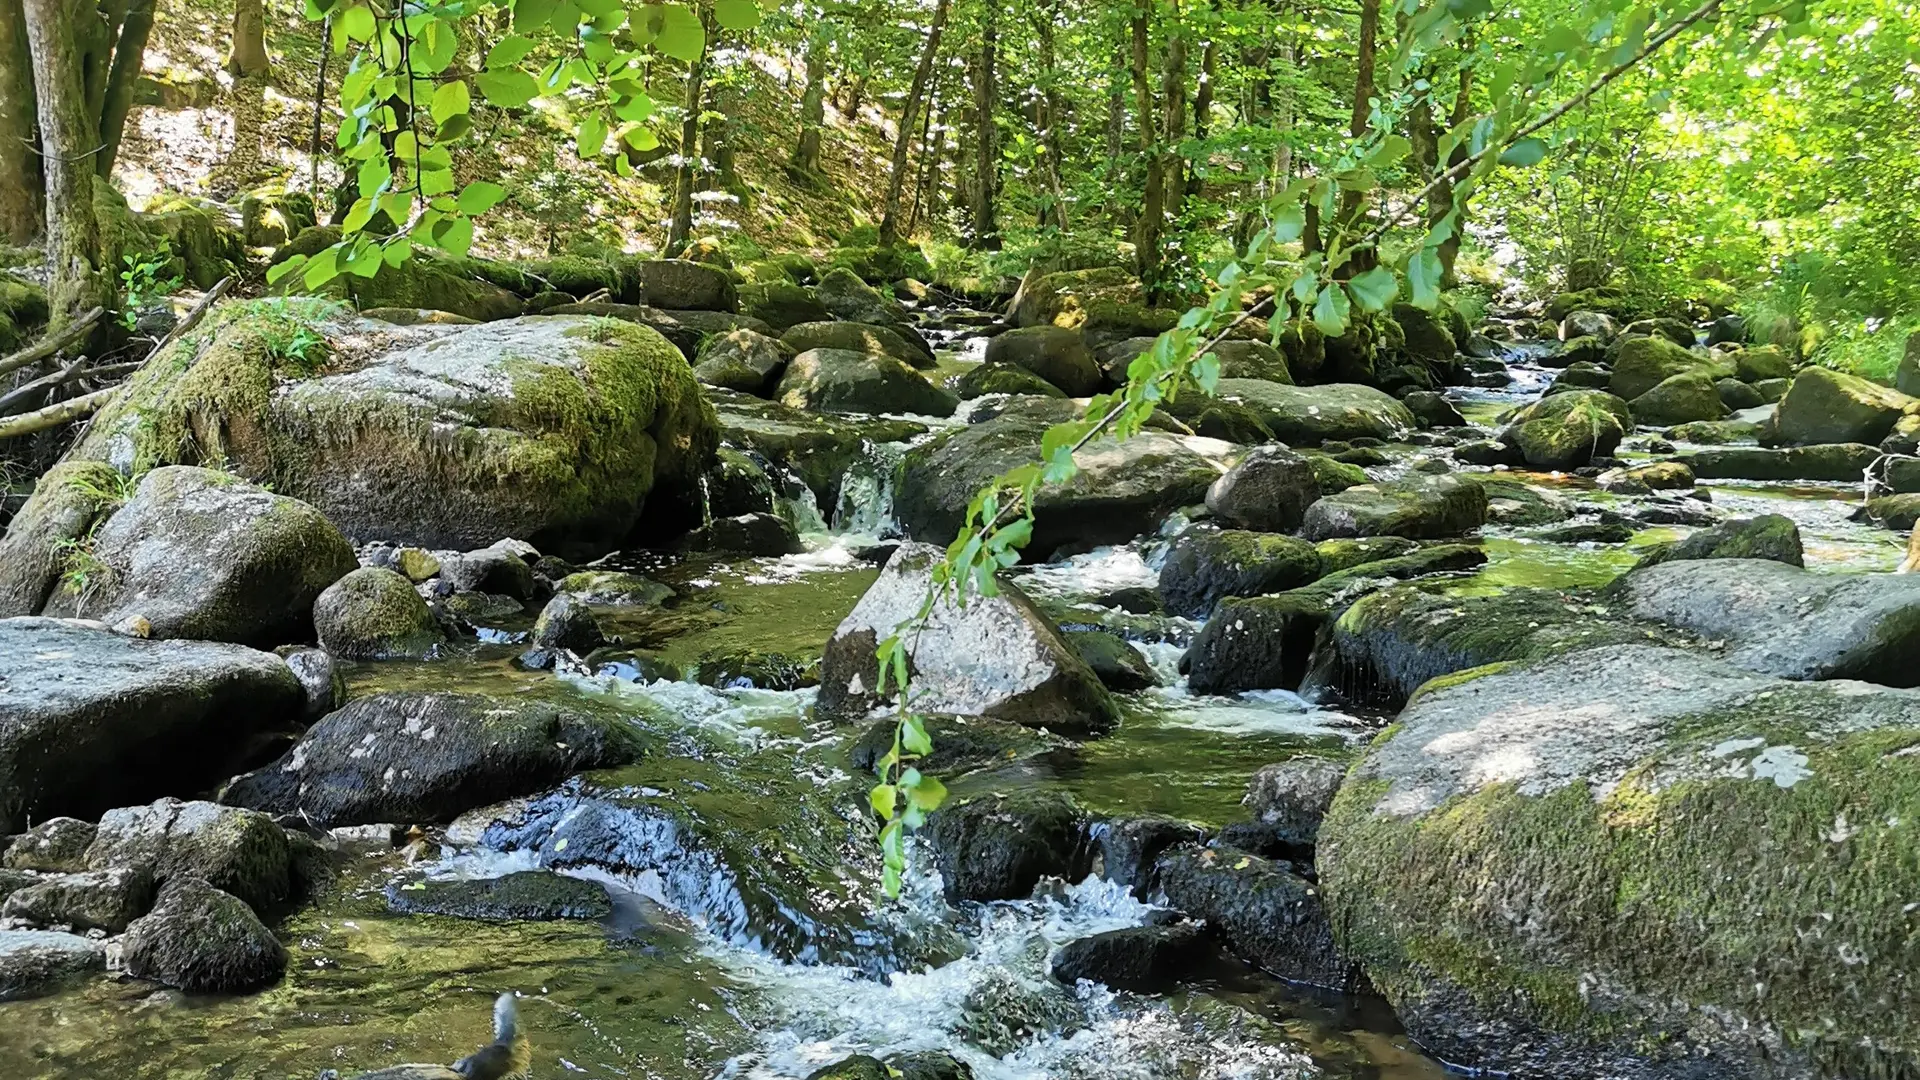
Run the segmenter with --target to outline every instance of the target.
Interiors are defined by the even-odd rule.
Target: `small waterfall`
[[[849,470],[843,481],[831,524],[835,533],[879,537],[897,529],[893,516],[894,486],[899,467],[907,450],[906,444],[868,442],[864,444],[862,456]]]
[[[768,475],[775,488],[775,511],[794,527],[795,531],[802,536],[828,533],[829,527],[812,490],[796,473],[782,466],[768,467]]]

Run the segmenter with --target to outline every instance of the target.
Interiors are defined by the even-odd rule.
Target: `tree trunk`
[[[704,98],[704,82],[709,50],[704,43],[701,52],[689,66],[685,88],[684,107],[685,111],[679,146],[679,160],[676,176],[674,205],[666,247],[666,257],[676,257],[692,237],[693,197],[696,183],[700,141],[700,119]],[[708,24],[706,42],[711,43],[712,27]],[[703,8],[702,21],[708,21]]]
[[[1381,0],[1361,0],[1361,10],[1354,96],[1349,135],[1356,139],[1365,135],[1370,125],[1371,99],[1375,91],[1375,65]],[[1366,199],[1363,192],[1347,191],[1342,194],[1334,225],[1336,235],[1344,237],[1354,232],[1365,208]],[[1352,252],[1336,272],[1337,277],[1349,277],[1371,268],[1377,261],[1377,253],[1367,250]]]
[[[825,86],[827,45],[824,33],[817,32],[808,39],[805,61],[805,86],[801,101],[801,125],[799,138],[792,160],[795,169],[806,174],[817,174],[821,167],[822,138],[825,116]]]
[[[1459,216],[1456,220],[1452,236],[1440,245],[1437,253],[1442,266],[1442,287],[1451,288],[1458,284],[1455,268],[1467,215],[1467,204],[1472,195],[1459,196]],[[1463,55],[1456,93],[1449,120],[1450,127],[1462,124],[1471,113],[1472,69],[1466,63]],[[1444,193],[1437,189],[1429,200],[1429,225],[1437,224],[1451,208],[1455,198],[1454,180],[1444,182]],[[1460,167],[1467,160],[1468,152],[1464,141],[1451,154],[1446,164],[1449,169]]]
[[[898,242],[900,202],[908,169],[908,160],[915,133],[915,123],[925,95],[950,7],[950,0],[937,0],[925,44],[902,113],[893,149],[889,182],[879,232],[879,246],[890,247]]]
[[[44,223],[43,181],[36,129],[34,75],[21,0],[0,0],[0,242],[25,245],[40,234]]]
[[[1038,130],[1042,145],[1043,181],[1046,186],[1046,197],[1037,221],[1041,227],[1052,226],[1064,232],[1069,226],[1062,177],[1064,166],[1060,133],[1063,111],[1058,85],[1059,73],[1056,65],[1054,25],[1061,20],[1058,0],[1052,0],[1034,21],[1040,52],[1042,92],[1038,102],[1040,112]]]
[[[1153,93],[1149,77],[1149,23],[1146,9],[1137,9],[1131,20],[1131,71],[1137,118],[1138,151],[1147,165],[1141,211],[1133,230],[1136,271],[1151,297],[1158,297],[1164,206],[1164,184],[1163,163],[1156,146]]]
[[[142,72],[145,48],[154,22],[156,0],[133,0],[121,28],[108,77],[100,118],[100,133],[104,146],[97,160],[97,173],[104,178],[110,178],[131,110],[137,84]],[[264,63],[264,42],[260,52]]]
[[[998,98],[997,79],[997,38],[998,0],[987,0],[981,43],[973,71],[975,145],[974,178],[970,188],[972,228],[970,246],[976,250],[999,250],[1002,244],[997,223],[997,199],[999,191],[1000,149],[995,118]]]
[[[1123,41],[1116,49],[1107,87],[1107,113],[1105,129],[1105,148],[1110,178],[1120,174],[1120,160],[1124,147],[1126,103],[1125,96],[1128,65],[1128,49]]]
[[[929,90],[926,105],[922,112],[923,121],[919,137],[921,157],[914,185],[912,206],[908,219],[906,235],[913,235],[918,227],[923,204],[930,188],[930,177],[938,170],[940,154],[944,152],[944,146],[935,146],[930,140],[933,131],[935,106],[940,102],[941,80],[936,76]]]
[[[111,268],[101,266],[99,231],[93,208],[94,156],[100,148],[98,113],[88,110],[87,56],[101,49],[105,26],[95,5],[74,0],[24,0],[25,25],[34,68],[38,119],[42,134],[47,248],[50,271],[49,294],[53,328],[96,306],[113,308]]]
[[[265,25],[262,0],[235,0],[232,43],[227,69],[233,80],[231,111],[234,119],[234,142],[232,150],[222,167],[222,187],[231,194],[258,180],[262,172],[262,147],[265,122],[265,94],[270,73],[270,63],[265,43]]]
[[[1214,35],[1210,34],[1203,48],[1200,79],[1194,97],[1193,129],[1195,141],[1203,143],[1208,138],[1210,114],[1215,94],[1214,82],[1217,69],[1218,43]],[[1200,196],[1203,181],[1198,168],[1189,170],[1186,193],[1190,199]]]
[[[1176,20],[1170,20],[1162,76],[1162,93],[1164,112],[1163,165],[1162,174],[1166,195],[1168,217],[1177,220],[1182,215],[1188,188],[1184,162],[1179,147],[1187,132],[1187,42]]]

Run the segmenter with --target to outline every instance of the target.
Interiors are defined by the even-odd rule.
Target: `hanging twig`
[[[51,334],[29,347],[0,360],[0,377],[54,355],[64,348],[86,335],[97,320],[105,314],[104,309],[97,307],[87,312],[58,332]]]

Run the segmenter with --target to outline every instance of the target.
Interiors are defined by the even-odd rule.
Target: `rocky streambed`
[[[1920,713],[1920,577],[1895,575],[1911,523],[1912,399],[1793,364],[1731,330],[1573,310],[1542,340],[1537,311],[1471,328],[1404,309],[1351,342],[1292,335],[1223,345],[1221,397],[1187,396],[1133,442],[1092,446],[1075,481],[1042,494],[1033,543],[1000,599],[937,612],[915,660],[948,803],[916,840],[904,898],[884,902],[865,788],[887,731],[873,713],[872,647],[918,600],[928,566],[981,481],[1032,458],[1044,430],[1119,376],[1161,318],[1116,271],[1033,277],[1007,310],[834,270],[809,283],[744,284],[692,263],[648,269],[618,302],[571,305],[548,291],[462,278],[488,309],[367,319],[297,300],[237,305],[138,377],[13,521],[1,552],[0,827],[0,1070],[18,1076],[306,1076],[460,1057],[485,1040],[492,994],[519,990],[540,1076],[790,1077],[883,1075],[1008,1077],[1440,1077],[1450,1065],[1539,1077],[1895,1076],[1913,1067],[1908,768]],[[293,326],[326,339],[326,357],[287,352]]]

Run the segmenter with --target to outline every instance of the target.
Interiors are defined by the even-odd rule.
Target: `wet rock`
[[[252,737],[300,715],[305,693],[280,658],[232,644],[134,639],[88,626],[35,617],[0,619],[0,792],[0,834],[24,828],[28,822],[63,815],[92,819],[111,806],[176,790],[210,787],[246,764]]]
[[[1222,379],[1217,386],[1217,396],[1246,404],[1279,441],[1294,446],[1316,446],[1325,440],[1370,437],[1392,441],[1416,427],[1417,422],[1406,406],[1385,393],[1368,386],[1336,383],[1305,387],[1291,386],[1262,380]]]
[[[392,570],[364,567],[347,574],[320,595],[312,611],[320,646],[334,656],[351,659],[418,658],[426,655],[446,640],[429,607],[406,579]]]
[[[1901,532],[1913,528],[1920,519],[1920,494],[1899,494],[1872,498],[1851,516],[1855,521],[1870,521]]]
[[[106,957],[104,943],[67,933],[32,930],[0,930],[0,1002],[30,999],[51,993],[79,976],[104,970]]]
[[[149,637],[223,641],[264,648],[308,637],[312,605],[322,590],[358,566],[352,547],[336,528],[310,505],[262,490],[229,474],[175,465],[146,472],[132,496],[93,533],[91,552],[104,571],[90,576],[83,591],[57,590],[46,605],[45,614],[70,616],[81,613],[112,626],[137,617],[146,621]]]
[[[1715,319],[1709,329],[1706,341],[1709,346],[1719,344],[1738,344],[1747,341],[1747,325],[1744,317],[1736,314],[1728,314]]]
[[[1431,391],[1417,390],[1405,395],[1402,400],[1421,425],[1428,428],[1440,428],[1462,426],[1465,422],[1457,407],[1442,394]]]
[[[1217,517],[1237,528],[1280,533],[1291,532],[1299,527],[1309,506],[1321,497],[1321,486],[1310,459],[1283,446],[1265,446],[1252,449],[1207,489],[1206,506]]]
[[[1846,443],[1879,444],[1910,407],[1920,405],[1920,400],[1860,378],[1816,366],[1800,369],[1776,410],[1776,424],[1780,441],[1798,445]]]
[[[333,657],[323,649],[283,647],[277,651],[299,682],[306,696],[305,720],[309,721],[317,719],[344,703],[347,691],[344,679],[334,662]]]
[[[1862,679],[1892,686],[1920,686],[1920,579],[1910,575],[1814,573],[1784,562],[1763,559],[1717,558],[1669,562],[1634,570],[1617,581],[1613,587],[1633,615],[1678,627],[1722,645],[1721,655],[1727,662],[1761,673],[1792,679]]]
[[[1710,657],[1669,649],[1622,644],[1477,673],[1421,695],[1356,766],[1322,829],[1317,863],[1339,939],[1414,1036],[1438,1057],[1531,1078],[1604,1075],[1655,1078],[1871,1074],[1885,1040],[1909,1041],[1917,1019],[1901,1004],[1916,945],[1888,920],[1880,884],[1908,851],[1906,830],[1885,823],[1912,820],[1915,758],[1886,753],[1920,738],[1920,695],[1854,683],[1791,683],[1750,673]],[[1872,811],[1803,813],[1807,807],[1850,807],[1872,792]]]
[[[954,386],[955,391],[964,401],[991,394],[1032,395],[1055,398],[1062,398],[1066,396],[1059,388],[1023,368],[1005,364],[981,364],[961,377]]]
[[[1650,566],[1665,562],[1720,558],[1769,560],[1796,567],[1804,566],[1802,541],[1798,528],[1792,520],[1780,515],[1763,515],[1753,518],[1735,518],[1696,532],[1682,540],[1664,544],[1648,550],[1639,562],[1639,566]]]
[[[844,1059],[810,1073],[805,1080],[892,1080],[892,1074],[886,1065],[871,1056],[859,1055]]]
[[[562,650],[584,656],[605,644],[607,639],[596,617],[588,605],[571,594],[562,592],[558,594],[544,607],[536,621],[532,634],[532,646],[539,649]]]
[[[814,289],[815,299],[836,318],[852,322],[879,325],[907,326],[911,321],[911,316],[899,302],[866,284],[858,274],[845,267],[835,267],[824,275]]]
[[[1606,357],[1608,337],[1596,335],[1581,335],[1567,339],[1558,346],[1540,355],[1537,363],[1548,368],[1570,368],[1576,366],[1590,366],[1602,363]]]
[[[1573,311],[1562,320],[1558,329],[1561,341],[1570,341],[1580,338],[1589,337],[1598,339],[1603,345],[1613,339],[1619,332],[1619,325],[1610,315],[1593,311]]]
[[[553,703],[525,696],[506,698],[460,693],[395,692],[355,700],[315,725],[278,762],[234,779],[221,797],[229,804],[278,813],[301,813],[322,826],[387,822],[444,822],[471,808],[538,791],[582,770],[627,764],[641,753],[640,741],[629,721],[586,702]]]
[[[747,284],[738,288],[739,312],[768,324],[775,333],[783,333],[793,326],[805,323],[827,321],[833,314],[817,301],[810,290],[801,285],[783,281]]]
[[[1213,849],[1184,844],[1161,855],[1157,869],[1161,886],[1170,904],[1196,918],[1200,918],[1239,955],[1285,979],[1345,990],[1357,984],[1354,969],[1337,948],[1318,887],[1276,862],[1228,848]]]
[[[1345,778],[1347,768],[1346,763],[1305,754],[1261,768],[1252,778],[1242,802],[1261,824],[1274,827],[1302,843],[1312,845],[1325,815]]]
[[[1623,523],[1586,523],[1551,530],[1538,534],[1538,539],[1546,542],[1568,544],[1585,544],[1589,543],[1612,545],[1628,543],[1637,531],[1630,525]]]
[[[1747,447],[1702,451],[1680,458],[1699,477],[1705,479],[1795,480],[1860,481],[1868,469],[1880,456],[1878,449],[1867,445],[1845,443],[1772,449]]]
[[[973,1072],[968,1065],[944,1051],[923,1051],[914,1053],[891,1055],[886,1062],[889,1069],[898,1074],[898,1080],[973,1080]]]
[[[1653,490],[1689,490],[1695,487],[1697,477],[1690,465],[1680,461],[1665,461],[1625,470],[1627,475],[1643,483]]]
[[[1471,465],[1520,467],[1526,464],[1525,454],[1517,447],[1495,440],[1480,439],[1464,442],[1454,448],[1453,455],[1461,463]]]
[[[614,909],[604,885],[542,871],[522,871],[485,879],[429,880],[388,885],[385,896],[389,910],[404,914],[424,914],[490,921],[598,920],[610,916]]]
[[[953,415],[958,400],[949,392],[934,385],[905,363],[889,356],[834,349],[813,349],[796,356],[786,369],[776,390],[776,400],[789,407],[827,413],[908,413],[943,417]]]
[[[1129,927],[1073,940],[1056,951],[1051,961],[1052,977],[1068,985],[1083,980],[1137,993],[1164,994],[1203,970],[1209,958],[1210,947],[1201,928],[1188,922],[1173,925]]]
[[[479,592],[525,600],[535,597],[537,588],[536,579],[522,552],[523,546],[511,541],[502,541],[485,548],[450,556],[443,560],[439,577],[451,592]]]
[[[775,557],[800,553],[804,548],[792,524],[786,518],[770,513],[752,513],[730,517],[716,518],[690,533],[682,543],[690,550],[732,553],[760,557]]]
[[[1525,463],[1543,469],[1566,470],[1585,466],[1598,457],[1610,456],[1634,425],[1630,408],[1624,399],[1606,392],[1577,390],[1550,395],[1516,413],[1502,433],[1500,440],[1518,450]]]
[[[1232,596],[1255,596],[1285,591],[1305,584],[1321,575],[1319,554],[1311,543],[1290,536],[1245,531],[1198,528],[1186,530],[1172,543],[1160,574],[1160,592],[1169,613],[1204,618],[1221,598]]]
[[[194,993],[239,993],[259,989],[278,981],[286,967],[286,951],[245,903],[197,879],[182,876],[168,883],[161,891],[152,911],[129,926],[123,945],[127,974]]]
[[[1662,336],[1621,337],[1608,351],[1612,371],[1610,390],[1620,398],[1630,401],[1646,393],[1673,376],[1694,373],[1707,375],[1711,379],[1731,374],[1731,365],[1698,354]]]
[[[928,712],[987,717],[1070,734],[1107,731],[1119,720],[1116,708],[1099,681],[1055,627],[1016,586],[1003,581],[998,597],[975,597],[962,609],[949,600],[936,605],[917,641],[911,660],[917,707]],[[880,577],[838,627],[824,654],[817,708],[825,715],[849,718],[862,717],[878,704],[876,647],[902,622],[919,612],[932,568],[942,558],[940,548],[912,543],[897,550]]]
[[[1068,796],[1051,790],[1002,796],[988,795],[949,804],[933,815],[928,830],[946,897],[950,902],[1025,899],[1043,877],[1058,877],[1072,883],[1081,880],[1090,870],[1092,853],[1088,838],[1086,818]]]
[[[1487,519],[1487,495],[1480,484],[1454,476],[1421,476],[1360,486],[1323,498],[1308,508],[1300,535],[1314,541],[1343,537],[1393,535],[1416,539],[1432,539],[1460,535],[1484,525]]]
[[[1063,636],[1108,690],[1119,693],[1135,692],[1152,688],[1161,684],[1152,667],[1123,637],[1104,630],[1075,630],[1063,632]]]
[[[658,607],[676,594],[670,587],[641,575],[610,571],[581,571],[562,578],[557,584],[556,593],[569,595],[582,604],[612,607]]]
[[[1662,317],[1635,320],[1622,329],[1622,333],[1629,335],[1647,335],[1661,337],[1682,347],[1690,348],[1698,342],[1698,333],[1692,325],[1679,319]]]
[[[143,869],[119,868],[54,876],[11,893],[0,906],[0,916],[44,927],[66,927],[79,932],[95,930],[117,935],[146,912],[153,895],[153,880]]]
[[[1321,557],[1323,574],[1335,574],[1369,563],[1406,556],[1418,550],[1420,546],[1416,541],[1396,536],[1333,539],[1319,542],[1315,546]]]
[[[732,279],[722,269],[686,260],[666,259],[639,262],[636,267],[642,304],[673,310],[701,310],[731,312],[737,310],[738,298]]]
[[[1611,384],[1611,372],[1598,362],[1578,361],[1571,364],[1557,375],[1547,392],[1549,394],[1560,393],[1576,389],[1608,390]]]
[[[8,869],[57,873],[74,872],[85,868],[85,851],[95,837],[95,826],[88,822],[69,817],[55,817],[41,822],[14,840],[0,855],[0,866]]]
[[[1727,415],[1727,405],[1723,402],[1717,385],[1708,372],[1691,371],[1668,378],[1630,402],[1630,410],[1636,423],[1644,426],[1663,427],[1690,422],[1717,420]]]
[[[810,659],[802,660],[784,654],[750,649],[728,649],[703,652],[693,666],[695,680],[703,685],[726,689],[754,688],[785,691],[811,688],[819,684],[819,663]]]
[[[1102,372],[1079,332],[1057,326],[1045,325],[1020,328],[997,336],[989,343],[985,358],[988,363],[1012,365],[1029,371],[1072,397],[1082,397],[1098,392],[1102,383]]]
[[[708,338],[701,346],[693,365],[694,374],[702,384],[763,396],[770,392],[787,362],[787,354],[774,339],[750,330],[739,329]]]
[[[1111,819],[1093,824],[1091,833],[1101,859],[1101,875],[1105,880],[1129,887],[1135,895],[1144,899],[1154,894],[1158,887],[1156,865],[1161,854],[1180,844],[1199,844],[1205,841],[1205,832],[1191,823],[1163,816],[1138,817]]]
[[[949,777],[966,772],[1057,752],[1067,745],[1065,739],[1019,725],[977,717],[929,716],[922,721],[933,743],[933,752],[916,763],[923,772]],[[892,749],[898,721],[889,718],[872,724],[848,753],[851,766],[862,773],[874,773],[881,758]]]
[[[856,467],[869,460],[871,444],[909,440],[928,431],[925,426],[914,421],[816,414],[724,390],[711,390],[726,442],[765,464],[761,472],[778,476],[783,487],[793,477],[806,486],[821,506],[837,506],[843,482]],[[735,508],[732,513],[766,511],[771,506]],[[715,502],[709,509],[721,517],[727,508]]]
[[[1737,412],[1760,407],[1778,398],[1769,399],[1760,390],[1745,382],[1729,378],[1721,378],[1715,382],[1715,388],[1722,403],[1730,410]]]
[[[203,801],[183,802],[169,798],[148,805],[113,809],[102,815],[97,834],[86,855],[88,869],[134,868],[148,875],[157,888],[178,877],[195,877],[235,896],[258,910],[266,911],[293,896],[298,878],[296,851],[285,830],[265,814]]]
[[[916,335],[912,338],[886,326],[854,322],[825,321],[797,324],[781,334],[780,343],[789,354],[799,354],[814,349],[829,349],[890,356],[918,370],[934,367],[935,360],[931,350]]]

